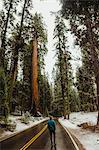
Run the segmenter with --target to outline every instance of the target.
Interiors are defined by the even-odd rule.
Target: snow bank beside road
[[[4,130],[0,135],[0,142],[2,139],[6,139],[6,138],[16,134],[23,131],[36,125],[44,121],[48,120],[48,118],[38,117],[34,117],[34,121],[32,121],[30,120],[28,124],[26,124],[22,123],[20,119],[22,118],[19,116],[11,116],[8,118],[16,123],[16,128],[14,132]]]
[[[65,120],[62,118],[59,119],[59,121],[64,127],[68,128],[71,133],[74,134],[84,147],[87,150],[99,150],[99,133],[96,133],[89,130],[85,130],[77,126],[78,125],[85,122],[89,122],[93,125],[95,125],[97,122],[97,112],[86,113],[82,112],[77,112],[79,113],[74,113],[70,114],[70,119],[68,120],[65,119]]]

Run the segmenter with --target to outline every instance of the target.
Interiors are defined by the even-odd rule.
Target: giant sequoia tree
[[[73,0],[75,1],[69,0],[61,0],[62,4],[62,14],[63,14],[65,18],[70,20],[71,28],[72,32],[76,35],[77,39],[77,43],[79,44],[81,48],[86,48],[89,52],[89,56],[91,56],[91,60],[89,61],[92,61],[94,67],[93,69],[96,81],[97,88],[97,92],[98,110],[97,124],[99,124],[99,55],[98,51],[99,47],[99,42],[98,38],[99,38],[98,26],[99,8],[99,1],[97,0],[91,1],[93,0],[84,0],[86,1],[78,0]]]
[[[22,64],[23,68],[23,80],[22,84],[23,90],[23,94],[21,94],[23,98],[22,97],[21,103],[23,104],[22,109],[27,110],[31,110],[32,113],[36,115],[36,113],[38,109],[41,110],[40,102],[40,98],[41,92],[39,89],[40,85],[40,80],[43,80],[39,77],[43,76],[41,74],[42,67],[43,69],[44,60],[44,56],[47,51],[46,47],[47,37],[46,30],[44,27],[43,23],[43,19],[41,15],[36,13],[34,16],[31,16],[31,24],[28,23],[28,29],[26,25],[25,28],[23,24],[22,36],[24,39],[24,46],[22,50],[20,51]],[[24,38],[23,35],[23,31],[24,33]],[[38,84],[39,82],[39,86]]]
[[[47,37],[46,31],[44,28],[42,18],[39,14],[32,15],[30,11],[32,7],[32,1],[30,0],[22,0],[20,4],[20,0],[17,1],[13,0],[5,0],[3,6],[3,8],[0,15],[0,21],[1,25],[0,28],[1,32],[0,37],[1,48],[0,49],[0,100],[1,98],[0,105],[0,111],[2,107],[2,109],[3,115],[7,116],[9,110],[14,111],[12,107],[13,103],[13,101],[17,101],[18,103],[24,111],[29,110],[30,110],[32,103],[33,102],[31,101],[36,102],[32,96],[33,90],[36,86],[36,84],[31,85],[35,77],[31,75],[34,73],[35,75],[35,69],[39,72],[38,66],[39,66],[41,72],[41,67],[44,62],[44,56],[47,51],[46,47]],[[19,63],[21,60],[21,69],[23,69],[22,75],[21,77],[22,81],[17,81],[20,75],[20,73],[18,74],[19,67]],[[17,4],[20,9],[16,11],[16,8]],[[36,81],[38,84],[38,76],[37,74]],[[18,91],[18,86],[21,90]],[[34,51],[36,50],[36,55],[35,55]],[[36,57],[36,61],[34,60],[35,56]],[[34,64],[34,63],[36,63],[37,68]],[[35,50],[35,46],[36,44],[36,48]],[[36,87],[36,91],[37,93],[37,89]],[[34,54],[34,59],[33,57]]]
[[[32,86],[33,90],[32,97],[32,102],[36,109],[36,112],[38,108],[40,111],[40,102],[38,90],[39,86],[38,88],[38,83],[40,78],[38,78],[41,73],[42,63],[44,63],[44,55],[46,54],[47,50],[46,46],[47,40],[47,33],[43,23],[42,17],[41,15],[36,13],[34,17],[33,18],[33,24],[34,28],[33,35],[33,45],[32,60]]]

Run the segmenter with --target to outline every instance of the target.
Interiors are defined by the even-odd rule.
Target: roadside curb
[[[79,145],[80,150],[86,150],[82,144],[75,135],[70,132],[72,131],[69,131],[73,137],[73,138],[75,141],[77,145]]]
[[[76,150],[85,150],[80,142],[68,129],[62,125],[62,124],[58,119],[58,121],[67,133],[69,136]],[[78,143],[79,143],[79,144],[78,145]],[[80,146],[79,147],[79,145],[80,145]]]
[[[29,127],[29,128],[24,129],[20,131],[15,132],[17,133],[12,133],[11,135],[7,135],[7,136],[1,138],[0,141],[1,142],[2,142],[17,135],[28,130],[33,127],[35,127],[41,123],[42,123],[48,120],[49,119],[44,119],[46,120],[43,120],[40,122],[34,125]]]

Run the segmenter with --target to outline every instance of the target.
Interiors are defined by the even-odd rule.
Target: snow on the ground
[[[79,113],[72,113],[70,116],[70,121],[71,123],[75,123],[77,125],[81,123],[88,122],[92,124],[93,125],[95,125],[97,121],[97,115],[98,117],[97,112],[91,112],[87,113],[81,112],[77,112]]]
[[[12,135],[20,132],[31,127],[36,125],[48,119],[48,118],[39,117],[35,117],[33,122],[32,120],[31,122],[31,119],[28,124],[21,123],[20,118],[22,117],[18,116],[11,116],[8,118],[16,123],[16,128],[14,132],[9,131],[5,131],[5,129],[3,132],[0,136],[0,140],[1,140],[7,137],[8,135],[8,137]]]
[[[82,129],[83,128],[76,126],[82,123],[87,122],[91,124],[91,125],[95,125],[97,122],[97,112],[92,112],[86,113],[82,112],[78,112],[76,113],[71,113],[70,115],[70,119],[68,120],[61,118],[60,117],[59,121],[64,127],[68,128],[71,133],[74,134],[81,143],[86,150],[99,150],[99,133],[96,133],[91,131],[87,129],[88,130]]]

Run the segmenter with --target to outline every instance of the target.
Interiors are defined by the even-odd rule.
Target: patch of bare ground
[[[93,132],[99,132],[99,125],[93,125],[90,123],[87,122],[83,123],[77,126],[80,127],[83,129],[87,129]]]

